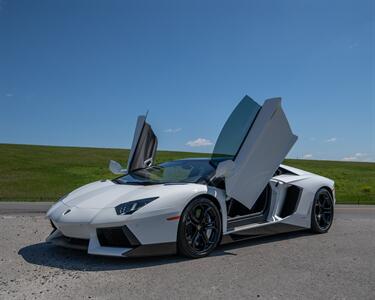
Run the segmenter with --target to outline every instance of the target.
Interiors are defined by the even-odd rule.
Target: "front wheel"
[[[212,252],[216,248],[220,241],[221,237],[222,223],[220,213],[215,204],[210,200],[204,197],[200,197],[193,200],[185,209],[181,217],[178,230],[178,236],[177,240],[179,253],[191,258],[198,258],[206,256]]]
[[[325,233],[329,230],[331,226],[333,221],[334,211],[334,207],[333,198],[330,192],[326,188],[322,188],[316,193],[313,204],[311,216],[311,230],[315,233]]]

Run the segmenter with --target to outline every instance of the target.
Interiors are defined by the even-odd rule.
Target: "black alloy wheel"
[[[201,197],[200,198],[194,199],[185,209],[180,220],[178,232],[178,248],[180,253],[188,257],[194,258],[198,258],[206,256],[214,250],[221,240],[222,228],[222,223],[220,213],[215,204],[211,200]]]
[[[318,233],[325,233],[329,230],[331,226],[333,221],[334,211],[334,205],[332,196],[326,188],[322,188],[316,193],[312,209],[311,220],[311,228],[313,232]]]

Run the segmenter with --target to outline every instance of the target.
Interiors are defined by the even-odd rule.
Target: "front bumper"
[[[118,216],[113,208],[95,209],[86,209],[74,207],[70,207],[63,203],[57,203],[46,215],[51,221],[54,231],[47,237],[46,241],[56,245],[74,249],[87,250],[88,254],[98,255],[128,257],[139,256],[153,256],[176,253],[176,241],[178,225],[178,221],[169,221],[166,219],[177,212],[169,210],[157,211],[152,214],[136,214],[124,216]]]
[[[159,243],[153,244],[142,245],[137,239],[131,240],[135,238],[130,231],[123,237],[118,239],[110,240],[102,234],[98,228],[99,236],[93,237],[89,239],[81,239],[64,236],[60,230],[56,229],[47,237],[46,241],[54,245],[68,248],[87,251],[89,254],[109,256],[130,257],[134,257],[155,256],[177,254],[177,247],[176,242]],[[121,245],[121,241],[125,242],[126,238],[130,243],[129,245],[125,244]],[[108,230],[107,228],[102,230]]]

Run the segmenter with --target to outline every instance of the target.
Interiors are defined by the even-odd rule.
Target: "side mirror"
[[[116,162],[117,161],[110,160],[109,165],[109,169],[112,173],[117,175],[126,174],[127,172],[127,170],[122,167],[120,163]]]
[[[153,162],[153,158],[152,157],[144,161],[145,168],[146,167],[150,167],[151,166]]]

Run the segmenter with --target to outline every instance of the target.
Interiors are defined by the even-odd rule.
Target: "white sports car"
[[[278,98],[266,100],[262,107],[246,95],[229,117],[222,130],[210,158],[177,160],[153,165],[158,140],[144,116],[139,116],[126,171],[118,162],[110,161],[110,171],[121,176],[112,180],[103,180],[86,185],[66,195],[46,213],[54,229],[46,241],[57,245],[86,250],[90,254],[127,257],[178,253],[193,258],[206,256],[221,243],[295,230],[309,229],[317,233],[328,232],[333,220],[335,198],[334,181],[290,166],[280,165],[297,139],[291,130]]]

